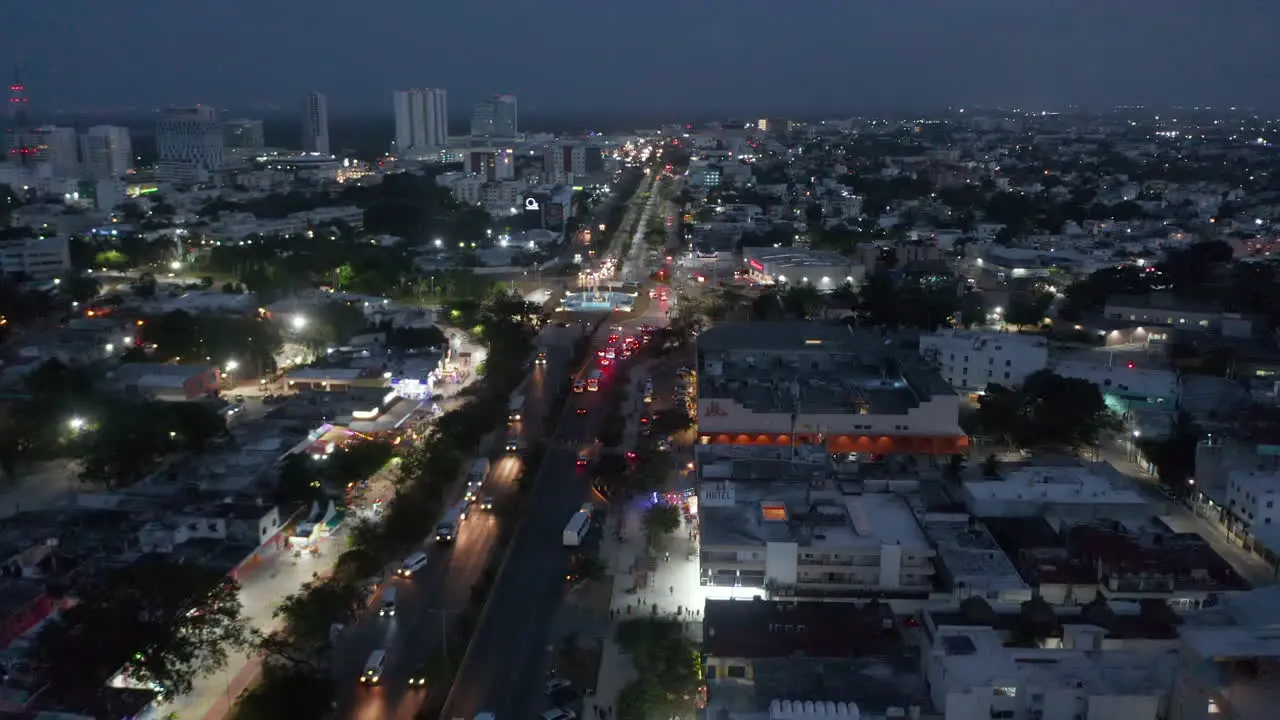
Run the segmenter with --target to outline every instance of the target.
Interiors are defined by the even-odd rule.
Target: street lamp
[[[239,366],[239,362],[233,359],[229,359],[225,364],[225,370],[230,373],[235,371]]]
[[[86,423],[83,418],[76,416],[68,419],[68,426],[73,432],[77,432],[83,429]]]
[[[306,317],[302,315],[293,315],[290,321],[291,327],[295,330],[300,330],[306,327],[308,321]]]

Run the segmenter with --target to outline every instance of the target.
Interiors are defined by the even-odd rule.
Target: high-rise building
[[[445,90],[436,88],[398,91],[394,93],[393,102],[395,117],[395,142],[397,155],[402,157],[430,155],[447,146],[448,139],[447,114],[447,95]]]
[[[479,103],[474,107],[471,121],[470,134],[475,137],[515,138],[518,131],[517,108],[517,100],[515,95],[501,94]]]
[[[303,103],[302,138],[302,146],[304,151],[330,155],[329,130],[327,104],[327,99],[325,95],[316,91],[307,95]]]
[[[37,127],[24,131],[19,131],[16,135],[27,165],[57,177],[75,177],[80,173],[78,139],[75,128],[48,125]]]
[[[226,149],[232,151],[245,151],[252,152],[259,151],[265,148],[265,138],[262,120],[250,119],[232,119],[222,123],[222,132]]]
[[[119,126],[100,125],[91,127],[80,137],[80,149],[83,172],[86,176],[96,179],[107,179],[118,178],[133,168],[133,158],[131,140],[128,128]]]
[[[4,152],[5,157],[16,162],[26,163],[34,148],[31,147],[29,132],[29,119],[27,111],[29,99],[17,68],[15,66],[13,81],[9,87],[8,105],[9,109],[9,118],[5,133]]]
[[[221,125],[217,120],[215,108],[206,106],[198,106],[191,108],[170,108],[157,123],[156,140],[158,163],[158,180],[180,184],[188,184],[208,181],[210,174],[225,164],[226,145]]]

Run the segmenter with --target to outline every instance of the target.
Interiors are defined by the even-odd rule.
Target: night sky
[[[0,63],[21,62],[34,109],[128,109],[201,102],[225,106],[293,106],[305,90],[329,93],[331,113],[390,113],[392,89],[435,85],[449,90],[451,114],[465,114],[471,102],[498,91],[519,93],[522,113],[659,112],[791,113],[930,108],[944,105],[1105,106],[1120,104],[1280,106],[1280,46],[1271,35],[1280,25],[1280,3],[1237,0],[861,0],[652,0],[636,3],[607,0],[485,0],[453,3],[436,0],[222,0],[218,2],[77,0],[5,0],[0,16]]]

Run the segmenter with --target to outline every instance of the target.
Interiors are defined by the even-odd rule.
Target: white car
[[[573,390],[576,393],[581,393],[585,392],[586,386],[583,380],[579,379],[574,381]]]
[[[410,578],[418,571],[426,566],[428,562],[428,558],[426,554],[422,552],[416,552],[405,559],[401,566],[395,571],[399,577]]]
[[[540,716],[541,720],[576,720],[576,714],[571,710],[563,708],[554,708],[543,712]]]

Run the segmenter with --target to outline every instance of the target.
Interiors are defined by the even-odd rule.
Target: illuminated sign
[[[529,211],[540,211],[540,205],[537,199],[530,197],[525,200],[525,209]]]
[[[749,266],[754,270],[761,272],[765,271],[765,267],[761,263],[754,259],[749,259],[748,262]]]

